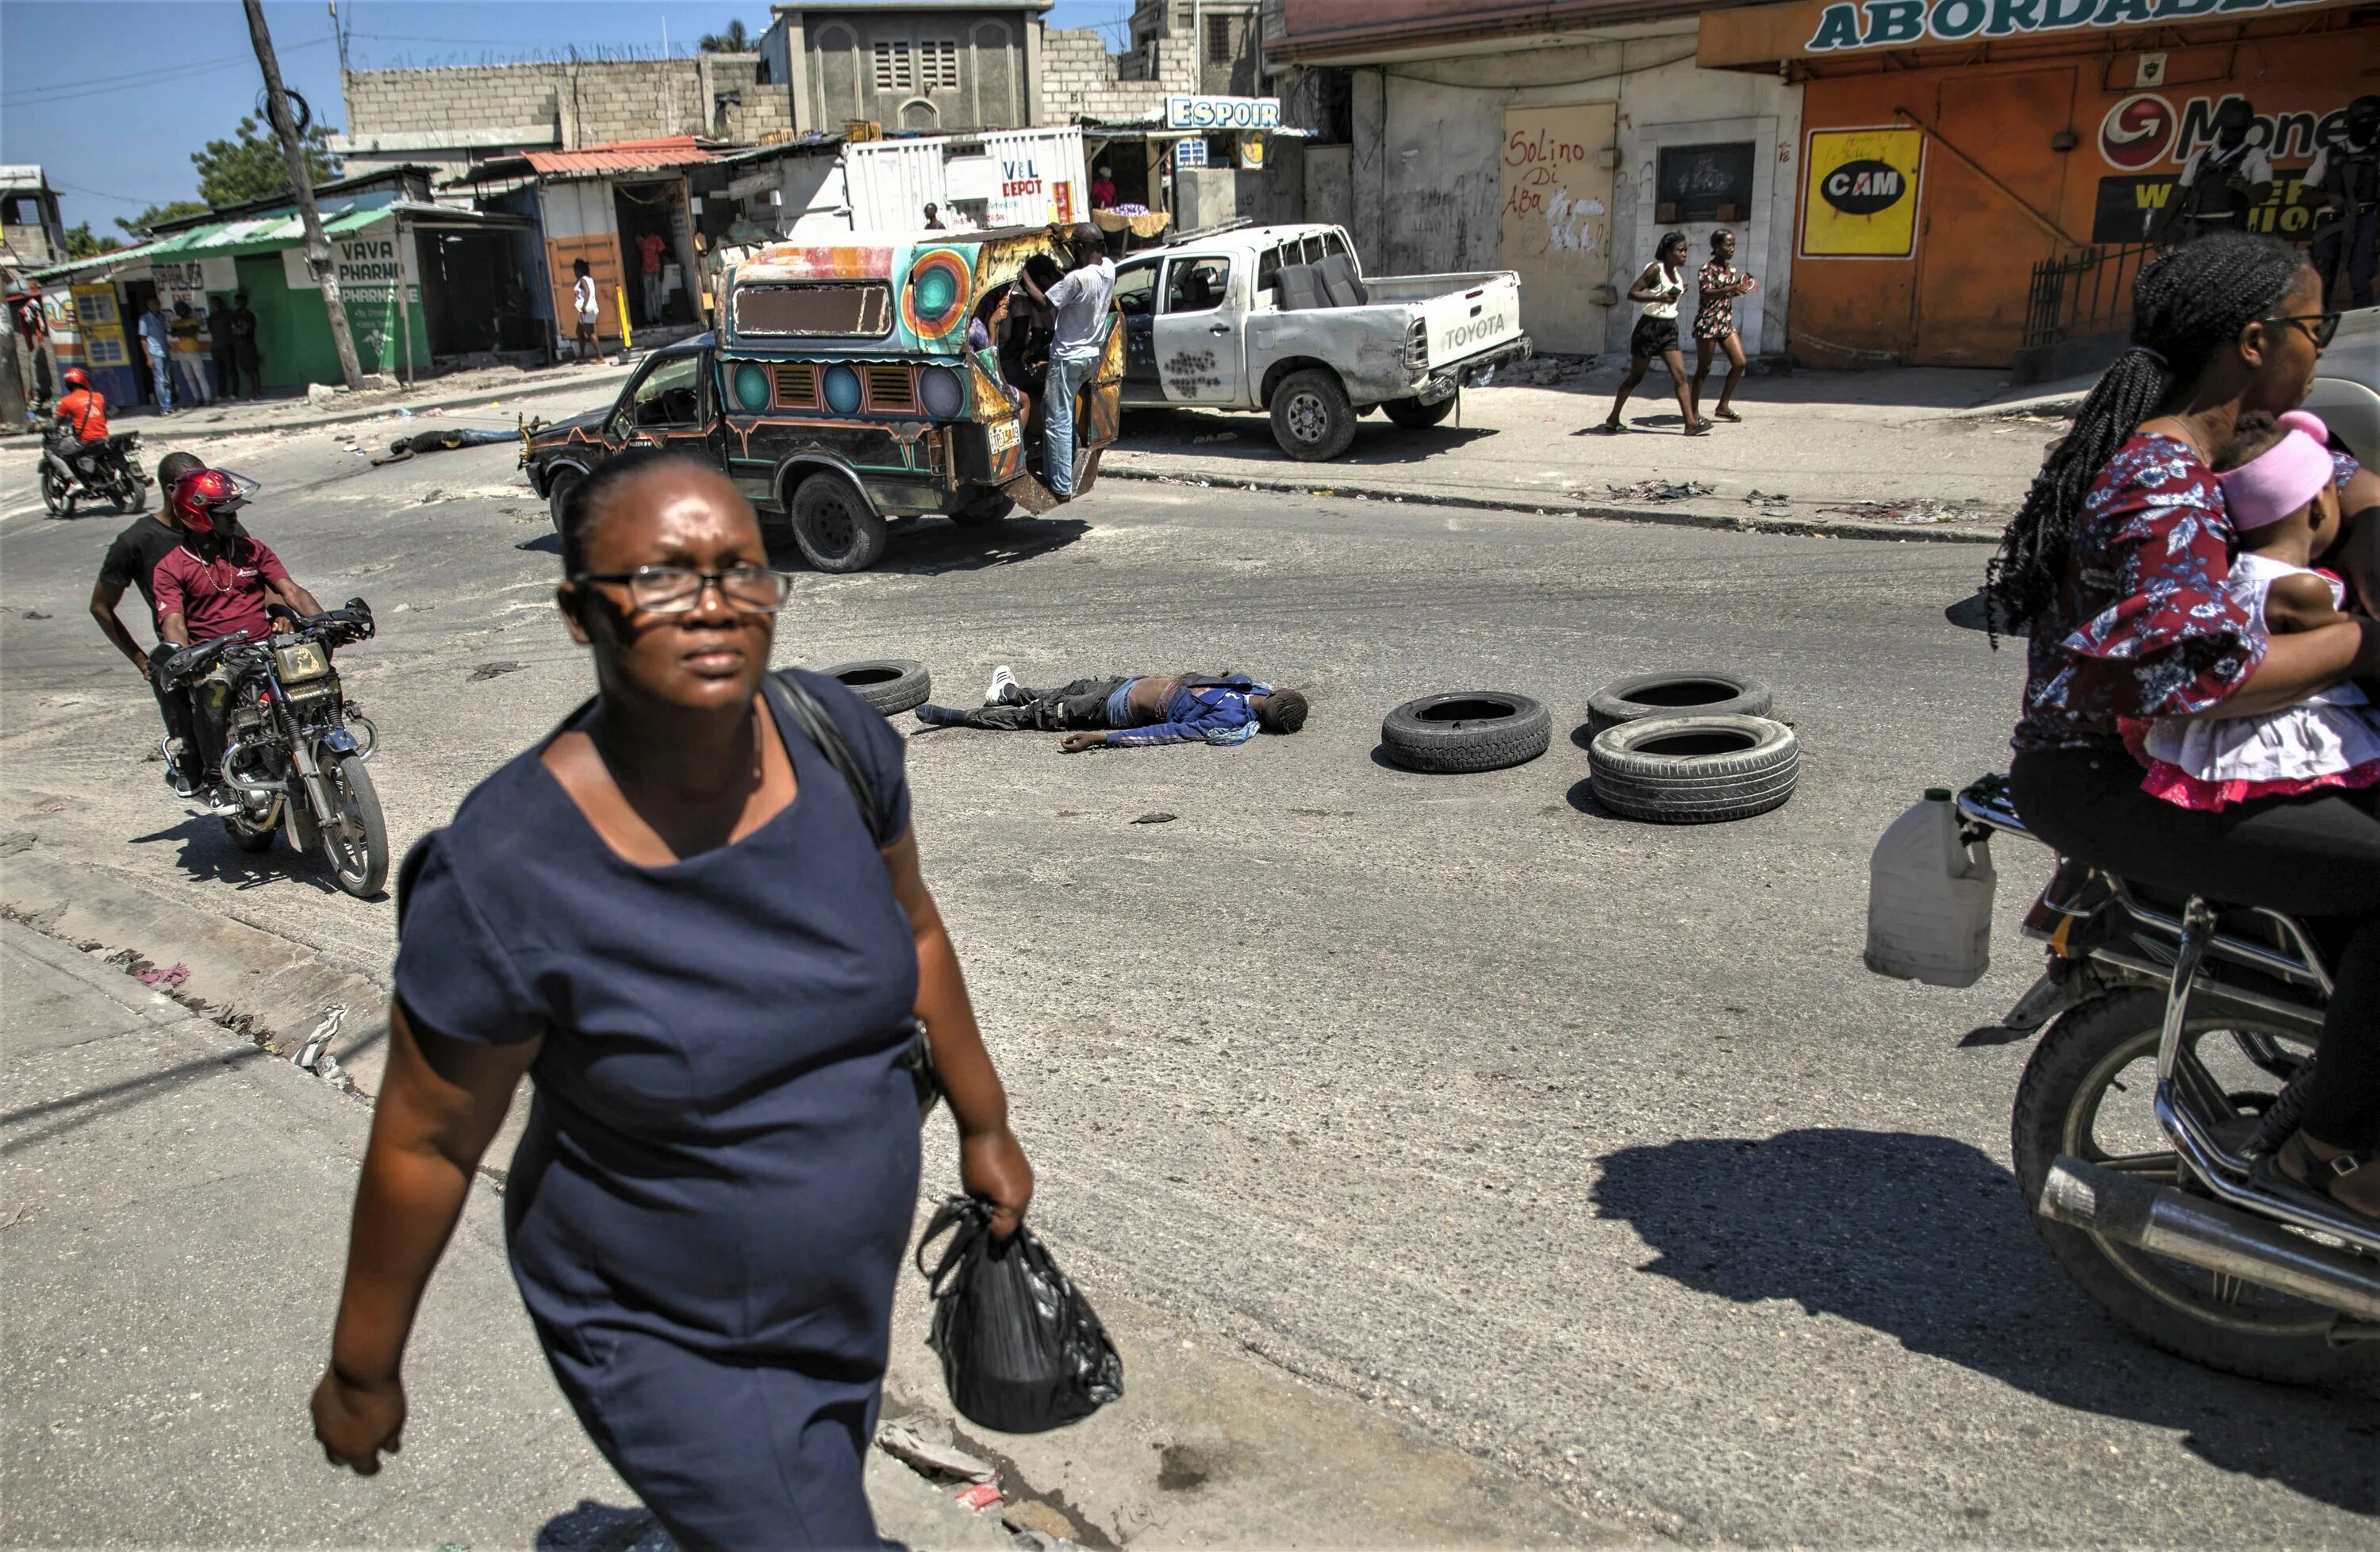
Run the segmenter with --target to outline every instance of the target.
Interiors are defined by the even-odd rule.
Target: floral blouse
[[[2023,712],[2011,743],[2016,752],[2087,746],[2120,737],[2119,721],[2202,713],[2238,687],[2262,661],[2268,643],[2225,588],[2238,544],[2216,476],[2184,443],[2166,435],[2136,434],[2108,461],[2086,494],[2067,575],[2029,640]],[[2346,454],[2333,454],[2335,482],[2342,488],[2361,466]]]

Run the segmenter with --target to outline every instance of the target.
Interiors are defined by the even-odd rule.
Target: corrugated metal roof
[[[149,257],[161,258],[189,252],[219,254],[277,249],[305,241],[303,224],[298,213],[289,213],[193,226],[159,239],[146,250]],[[385,205],[323,216],[322,226],[327,237],[357,231],[393,216],[394,211]]]
[[[531,168],[540,176],[548,176],[666,168],[711,161],[714,154],[691,135],[660,139],[615,142],[575,152],[528,151],[522,154]]]

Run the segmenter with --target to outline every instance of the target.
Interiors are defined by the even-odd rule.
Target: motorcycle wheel
[[[2154,1344],[2210,1368],[2283,1384],[2322,1384],[2380,1372],[2380,1343],[2332,1344],[2326,1332],[2338,1317],[2328,1308],[2168,1259],[2041,1217],[2037,1206],[2049,1167],[2060,1153],[2172,1185],[2181,1178],[2179,1160],[2153,1114],[2155,1068],[2166,1002],[2162,991],[2125,989],[2084,1003],[2060,1016],[2044,1036],[2024,1070],[2012,1119],[2012,1152],[2019,1183],[2036,1231],[2069,1279],[2104,1310]],[[2224,1127],[2251,1131],[2277,1080],[2247,1060],[2240,1037],[2277,1042],[2301,1055],[2308,1044],[2304,1035],[2277,1025],[2211,1013],[2192,1019],[2185,1030],[2184,1071],[2195,1067],[2202,1091],[2226,1095],[2230,1115]]]
[[[349,755],[323,767],[323,776],[336,806],[332,820],[321,828],[321,843],[339,890],[358,898],[371,898],[381,893],[389,869],[390,851],[384,821],[373,783],[361,756]]]
[[[258,854],[268,852],[272,849],[278,829],[278,823],[266,823],[261,827],[251,824],[245,815],[225,816],[224,826],[232,842],[246,853]]]
[[[128,471],[120,476],[115,488],[115,502],[119,513],[128,515],[140,513],[146,506],[148,487],[135,475]]]
[[[45,508],[53,516],[69,517],[73,515],[76,500],[72,487],[66,478],[45,465],[40,474],[41,493]]]

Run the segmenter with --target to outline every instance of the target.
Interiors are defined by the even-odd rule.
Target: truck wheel
[[[1410,770],[1433,773],[1476,772],[1518,765],[1540,757],[1549,745],[1550,716],[1544,705],[1526,696],[1502,692],[1471,691],[1431,695],[1401,705],[1389,713],[1380,730],[1383,753],[1397,764]]]
[[[795,542],[806,561],[816,570],[830,573],[850,573],[867,569],[881,558],[888,544],[888,526],[844,477],[820,471],[808,476],[799,484],[789,505]]]
[[[888,718],[927,702],[932,690],[929,671],[923,663],[905,660],[868,660],[833,665],[820,672],[841,682],[875,709]]]
[[[1588,747],[1592,794],[1604,807],[1628,818],[1667,823],[1704,823],[1748,818],[1777,807],[1788,801],[1798,780],[1798,743],[1792,730],[1779,722],[1757,717],[1700,714],[1644,719],[1620,724],[1596,736]]]
[[[1328,461],[1343,454],[1354,439],[1357,418],[1343,388],[1333,373],[1320,369],[1307,369],[1292,373],[1275,390],[1270,406],[1271,422],[1277,443],[1289,456],[1304,461]]]
[[[573,467],[565,467],[553,473],[547,492],[550,515],[555,533],[559,536],[563,529],[565,507],[571,492],[584,478],[584,474]]]
[[[1401,427],[1408,429],[1423,429],[1438,425],[1450,417],[1456,404],[1457,394],[1451,394],[1434,404],[1426,405],[1415,399],[1388,401],[1380,406],[1390,420]]]
[[[950,515],[953,523],[965,527],[989,527],[1004,521],[1015,509],[1016,503],[1003,491],[994,490],[977,496]]]

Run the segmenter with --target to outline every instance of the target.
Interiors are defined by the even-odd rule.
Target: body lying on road
[[[1291,734],[1304,727],[1308,703],[1299,690],[1275,688],[1244,674],[1084,678],[1054,689],[1036,690],[1019,685],[1007,664],[997,669],[983,707],[970,711],[928,704],[916,709],[919,720],[930,726],[965,726],[996,731],[1064,732],[1062,746],[1069,752],[1194,741],[1224,746],[1245,743],[1260,730]]]

